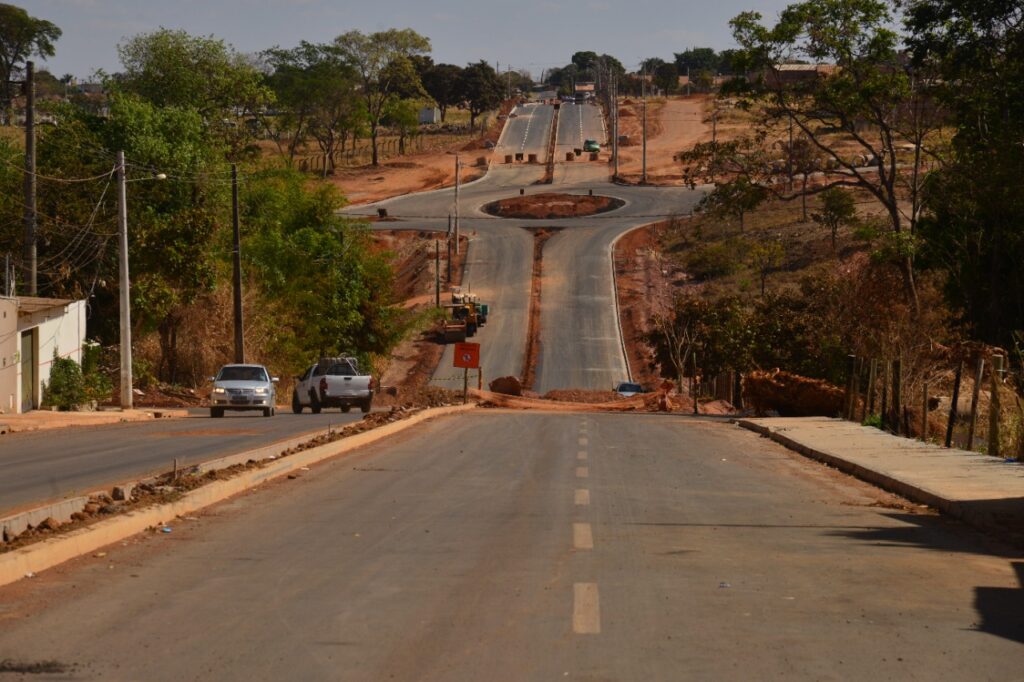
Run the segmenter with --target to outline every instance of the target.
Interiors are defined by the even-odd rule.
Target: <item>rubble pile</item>
[[[808,378],[776,369],[772,371],[752,371],[743,378],[743,401],[759,415],[765,415],[772,411],[781,416],[791,417],[802,416],[821,416],[832,417],[841,413],[843,409],[844,394],[843,390],[825,381]]]

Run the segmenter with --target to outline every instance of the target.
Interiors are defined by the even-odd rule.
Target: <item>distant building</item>
[[[38,408],[42,402],[42,388],[49,380],[54,353],[81,363],[86,331],[86,301],[29,297],[0,297],[0,413],[19,413]]]
[[[418,121],[420,125],[429,124],[437,124],[441,122],[441,118],[440,109],[435,107],[424,107],[419,111]]]

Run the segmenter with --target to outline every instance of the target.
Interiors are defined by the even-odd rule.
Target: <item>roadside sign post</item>
[[[455,343],[453,367],[464,369],[463,394],[463,402],[465,405],[468,401],[468,375],[469,369],[475,369],[479,370],[480,348],[480,343]]]

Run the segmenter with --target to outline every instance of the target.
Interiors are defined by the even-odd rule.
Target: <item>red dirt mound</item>
[[[783,416],[821,416],[832,417],[841,413],[843,408],[844,394],[843,390],[822,380],[811,379],[779,370],[770,372],[756,371],[750,373],[743,379],[743,396],[745,403],[754,409],[756,413],[763,415],[772,410]]]

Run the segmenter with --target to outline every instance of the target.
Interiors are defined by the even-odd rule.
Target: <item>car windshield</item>
[[[357,372],[351,363],[347,362],[337,362],[332,364],[329,368],[327,372],[328,375],[339,376],[356,376]]]
[[[266,371],[263,367],[255,366],[228,366],[221,369],[217,379],[219,381],[262,381],[264,382],[268,380]]]
[[[642,387],[638,384],[630,383],[623,383],[619,385],[618,390],[620,392],[629,392],[638,393],[642,391]]]

